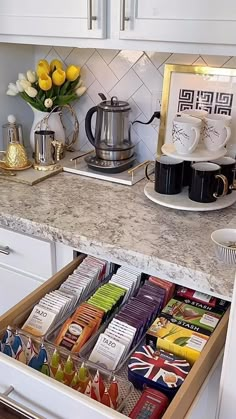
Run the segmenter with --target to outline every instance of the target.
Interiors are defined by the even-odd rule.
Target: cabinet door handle
[[[1,246],[0,244],[0,253],[2,254],[9,255],[10,254],[10,250],[9,246]]]
[[[125,22],[130,20],[130,18],[125,16],[125,0],[120,0],[120,31],[124,31],[125,29]]]
[[[97,20],[97,17],[95,16],[93,16],[92,9],[93,9],[92,5],[92,1],[94,0],[87,0],[87,16],[88,30],[92,30],[92,21]]]
[[[20,413],[24,417],[30,419],[46,419],[46,418],[42,416],[37,414],[33,411],[32,410],[27,408],[23,405],[8,397],[11,392],[14,391],[14,387],[10,386],[4,393],[0,393],[0,404],[2,404],[6,406],[15,412]]]

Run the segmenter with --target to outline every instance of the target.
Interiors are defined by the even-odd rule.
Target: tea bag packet
[[[207,309],[208,311],[219,312],[219,310],[224,312],[229,308],[230,302],[223,300],[201,292],[186,288],[187,287],[178,286],[175,295],[175,299],[179,300],[192,305],[203,309]]]
[[[23,330],[35,336],[41,337],[45,335],[49,329],[55,322],[57,318],[59,311],[54,306],[54,309],[51,307],[46,308],[44,305],[37,304],[33,309],[30,315],[22,327],[22,331]]]
[[[164,316],[165,315],[172,317],[178,321],[178,325],[188,328],[190,328],[190,325],[195,325],[194,330],[200,333],[210,336],[214,330],[222,316],[223,316],[223,312],[221,311],[218,313],[210,311],[206,309],[205,310],[195,305],[187,304],[181,301],[175,299],[171,299],[162,312]]]
[[[12,350],[14,354],[14,358],[25,364],[26,364],[25,347],[23,340],[17,330],[16,330],[14,335],[14,339],[12,345]]]
[[[202,334],[197,331],[194,326],[187,328],[183,327],[176,322],[176,319],[163,316],[162,314],[158,317],[157,317],[146,333],[146,343],[151,346],[155,348],[159,348],[184,358],[192,365],[198,358],[209,338],[206,334]]]
[[[173,297],[175,290],[175,285],[172,283],[166,280],[163,280],[159,278],[152,276],[150,276],[148,282],[155,285],[160,289],[166,290],[165,291],[165,298],[163,303],[163,307],[166,305],[169,300]]]
[[[99,328],[104,317],[105,311],[88,303],[82,303],[77,309],[72,316],[63,325],[55,341],[56,344],[62,346],[70,351],[74,352],[78,352],[86,342]]]
[[[101,367],[111,371],[115,370],[115,369],[121,358],[126,348],[125,345],[106,335],[102,333],[99,337],[96,344],[93,349],[89,357],[89,361],[94,363]]]

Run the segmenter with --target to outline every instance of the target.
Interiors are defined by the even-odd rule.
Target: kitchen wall
[[[29,45],[25,46],[10,44],[1,44],[0,45],[0,150],[2,150],[2,132],[1,125],[7,122],[7,116],[10,114],[14,114],[19,122],[22,122],[24,129],[24,134],[27,139],[28,137],[30,124],[32,123],[32,113],[27,104],[18,97],[10,97],[6,95],[7,87],[10,82],[15,82],[18,72],[24,71],[24,69],[32,67],[34,62],[34,47]]]
[[[84,121],[87,110],[99,102],[98,92],[103,92],[108,98],[113,95],[117,95],[119,99],[128,100],[132,109],[130,119],[133,120],[137,118],[144,121],[148,120],[154,111],[160,109],[163,80],[164,67],[165,63],[196,65],[205,65],[221,67],[229,67],[236,68],[236,57],[224,56],[203,56],[191,54],[175,54],[138,51],[89,49],[82,49],[74,48],[37,46],[35,49],[35,59],[36,63],[40,58],[47,58],[49,61],[55,57],[64,61],[66,65],[73,63],[81,66],[81,76],[87,88],[86,94],[79,100],[75,106],[80,124],[80,129],[79,142],[76,147],[82,150],[87,150],[91,148],[86,137],[84,127]],[[136,143],[138,155],[140,160],[150,159],[155,155],[157,144],[159,121],[156,120],[152,125],[146,126],[138,124],[134,125],[132,133],[132,139]],[[67,119],[66,124],[68,128],[68,132],[72,129],[72,125]]]
[[[203,65],[236,68],[236,57],[224,56],[204,56],[189,54],[175,54],[138,51],[87,49],[56,47],[0,44],[0,61],[1,65],[0,78],[0,124],[5,123],[8,113],[14,113],[19,121],[23,123],[26,145],[28,141],[28,135],[33,116],[26,103],[17,97],[9,97],[5,95],[7,86],[10,81],[15,81],[19,71],[23,72],[34,67],[37,61],[42,58],[52,59],[57,58],[63,60],[66,65],[73,63],[81,66],[81,75],[88,92],[74,105],[76,110],[80,124],[79,140],[75,148],[82,150],[87,150],[91,148],[86,138],[84,127],[84,121],[87,110],[99,102],[98,92],[103,92],[108,98],[116,94],[119,99],[128,100],[132,109],[130,120],[139,119],[147,122],[154,110],[159,110],[160,108],[163,80],[164,64],[169,63],[195,65]],[[159,121],[154,121],[153,125],[145,126],[138,124],[133,126],[132,139],[136,143],[139,160],[150,159],[155,155],[158,135]],[[73,125],[68,115],[63,118],[69,136],[72,131]],[[0,134],[0,146],[1,144],[1,132]]]

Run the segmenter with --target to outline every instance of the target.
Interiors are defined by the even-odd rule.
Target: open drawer
[[[124,418],[125,416],[112,410],[50,378],[46,377],[42,374],[0,353],[0,392],[5,392],[11,385],[15,389],[10,396],[45,418],[49,419],[53,418],[74,419],[78,415],[93,419],[112,418]],[[221,320],[215,331],[210,338],[201,355],[192,368],[187,378],[174,398],[163,417],[165,419],[180,419],[184,418],[186,414],[223,347],[226,338],[229,310],[228,310]],[[0,317],[0,331],[2,331],[9,325],[21,326],[30,312],[34,304],[46,293],[57,288],[78,265],[82,261],[84,256],[81,255],[65,267],[19,303],[13,308]],[[125,413],[129,413],[126,407]]]

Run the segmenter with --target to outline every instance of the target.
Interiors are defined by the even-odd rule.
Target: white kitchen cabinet
[[[0,316],[11,308],[13,307],[25,297],[41,285],[41,282],[35,278],[33,278],[24,274],[4,268],[0,266]]]
[[[175,0],[134,0],[121,0],[119,13],[120,17],[120,28],[119,35],[120,39],[129,40],[139,40],[172,42],[210,44],[235,44],[236,16],[236,4],[234,0],[226,0],[222,2],[219,0],[199,0],[196,2],[185,0],[178,2]]]
[[[0,266],[19,271],[21,273],[25,273],[29,276],[37,277],[42,280],[48,279],[55,271],[55,244],[51,242],[33,237],[28,235],[21,234],[11,230],[0,228]]]
[[[106,36],[106,12],[105,8],[106,4],[106,0],[68,0],[68,2],[58,1],[57,2],[42,0],[39,2],[33,2],[30,0],[9,0],[1,4],[0,15],[0,35],[11,35],[28,36],[32,37],[37,36],[47,37],[102,38]]]
[[[211,370],[206,379],[199,392],[186,415],[185,419],[196,419],[203,418],[212,419],[216,419],[216,414],[217,406],[219,391],[219,386],[222,369],[223,351],[222,351]]]
[[[226,0],[222,2],[218,0],[213,0],[193,2],[183,0],[179,3],[174,0],[167,1],[159,0],[71,0],[67,3],[63,1],[55,3],[44,0],[40,2],[9,0],[1,5],[0,16],[0,42],[57,46],[65,46],[87,48],[125,49],[204,54],[235,55],[236,51],[235,35],[236,27],[236,6],[234,0]]]
[[[11,387],[15,388],[8,397],[17,404],[23,405],[26,411],[32,410],[37,415],[32,417],[40,417],[40,419],[76,419],[74,418],[99,419],[124,418],[124,416],[90,399],[86,396],[77,392],[54,380],[45,376],[38,372],[5,355],[0,353],[0,393],[6,392]],[[5,418],[1,413],[1,402],[0,405],[0,417]]]

